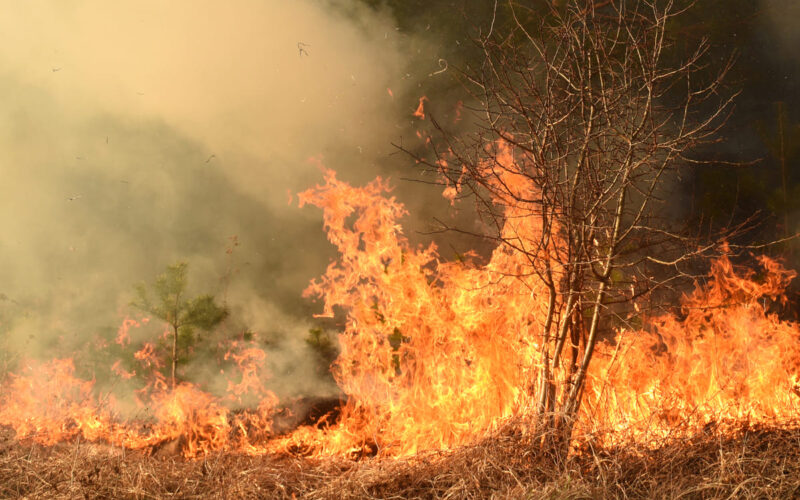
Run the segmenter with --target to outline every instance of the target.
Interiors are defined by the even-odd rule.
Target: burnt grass
[[[739,432],[722,435],[711,431],[650,450],[633,446],[610,449],[597,448],[587,444],[567,458],[540,452],[510,426],[479,442],[450,452],[427,453],[405,460],[369,458],[358,461],[339,459],[317,460],[295,456],[254,457],[222,452],[197,460],[182,459],[179,454],[134,452],[103,444],[76,441],[47,447],[15,439],[13,430],[0,429],[0,498],[287,498],[331,499],[370,498],[443,498],[462,499],[505,498],[558,499],[615,498],[800,498],[800,426],[778,427],[743,426]]]

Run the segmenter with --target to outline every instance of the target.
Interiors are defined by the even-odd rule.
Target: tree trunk
[[[171,378],[171,386],[174,390],[176,386],[176,374],[177,360],[178,338],[178,329],[177,325],[173,325],[173,336],[172,355]]]

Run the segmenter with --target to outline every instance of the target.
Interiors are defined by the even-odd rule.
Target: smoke
[[[390,141],[407,134],[419,89],[407,75],[409,41],[399,34],[387,13],[351,5],[346,9],[311,0],[218,2],[138,0],[134,1],[16,2],[4,0],[0,26],[0,155],[2,166],[0,189],[0,333],[11,357],[67,354],[98,331],[116,327],[129,309],[133,283],[148,281],[174,261],[187,260],[193,289],[226,298],[232,312],[251,328],[275,339],[279,371],[298,381],[311,372],[302,338],[311,326],[310,312],[318,307],[299,297],[308,280],[322,273],[332,251],[321,229],[321,213],[288,204],[292,194],[321,181],[317,165],[308,158],[317,157],[355,183],[397,170]]]
[[[800,4],[793,0],[762,0],[760,9],[764,12],[763,23],[763,32],[778,41],[780,47],[779,54],[773,54],[781,58],[797,60],[798,56],[797,47],[800,46],[800,31],[798,31],[798,23],[800,23]]]

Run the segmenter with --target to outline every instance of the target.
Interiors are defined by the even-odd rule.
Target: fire
[[[112,431],[108,417],[101,412],[92,393],[93,382],[74,378],[74,365],[71,359],[58,359],[48,363],[26,362],[19,375],[11,375],[3,387],[5,396],[0,407],[0,423],[14,427],[20,439],[33,437],[42,444],[54,444],[80,435],[88,439],[96,439],[102,436],[98,429]]]
[[[129,317],[126,317],[119,328],[115,342],[123,347],[130,343],[130,339],[129,332],[131,328],[137,328],[149,322],[149,318],[142,318],[140,321]]]
[[[663,437],[691,434],[709,424],[719,425],[740,422],[779,422],[795,419],[800,411],[800,392],[797,384],[800,373],[800,325],[779,319],[770,306],[786,304],[785,290],[796,274],[768,257],[760,257],[761,277],[757,280],[755,271],[748,269],[736,271],[727,255],[712,263],[710,281],[683,299],[681,314],[668,314],[654,319],[647,330],[635,332],[619,332],[614,344],[606,343],[593,370],[593,377],[586,419],[594,429],[613,429],[628,437],[656,440]]]
[[[419,118],[422,120],[426,119],[425,118],[424,106],[424,102],[428,100],[426,96],[423,96],[419,98],[419,102],[418,106],[412,116]]]
[[[19,374],[11,374],[3,386],[0,423],[13,427],[19,439],[29,438],[47,445],[80,437],[89,441],[101,441],[131,449],[152,449],[166,442],[181,441],[185,457],[193,457],[224,449],[251,449],[247,434],[257,435],[261,439],[270,432],[272,414],[277,403],[275,396],[257,385],[258,371],[263,366],[264,352],[250,347],[243,348],[235,344],[229,354],[238,366],[242,378],[239,383],[229,382],[228,400],[236,400],[246,391],[255,388],[260,400],[256,409],[234,415],[224,401],[185,381],[172,388],[161,372],[153,370],[145,386],[135,392],[141,418],[129,420],[120,417],[116,398],[110,394],[97,394],[94,381],[76,378],[73,359],[58,359],[43,363],[28,360]],[[161,367],[152,343],[147,343],[134,355],[145,370]],[[123,379],[131,379],[136,374],[123,370],[117,360],[110,369]],[[125,329],[147,322],[126,322],[122,324]]]
[[[449,449],[478,439],[510,417],[529,415],[536,403],[542,352],[547,311],[544,286],[530,269],[530,261],[505,246],[497,247],[484,262],[472,253],[451,262],[442,258],[434,245],[414,247],[397,221],[407,213],[380,178],[359,189],[339,180],[332,170],[324,170],[324,184],[299,194],[300,204],[321,207],[328,238],[341,255],[304,293],[322,301],[320,316],[341,319],[345,324],[338,337],[341,353],[331,369],[347,399],[340,416],[278,437],[271,424],[280,402],[269,389],[265,353],[254,342],[233,342],[225,359],[233,364],[225,395],[216,395],[185,381],[172,387],[159,370],[165,365],[156,345],[145,341],[133,355],[135,369],[125,369],[119,360],[109,360],[109,374],[128,384],[142,384],[135,391],[138,413],[123,413],[116,398],[101,392],[92,381],[77,378],[73,360],[27,361],[4,382],[0,394],[0,424],[14,427],[18,437],[48,444],[78,438],[149,451],[163,443],[179,441],[187,458],[222,450],[254,454],[279,453],[350,456],[408,456],[427,449]],[[800,403],[800,332],[796,323],[781,320],[775,311],[785,300],[785,289],[796,274],[763,256],[760,271],[736,269],[727,255],[712,263],[710,280],[683,298],[681,312],[652,318],[641,331],[622,331],[599,345],[589,376],[577,433],[599,433],[610,443],[625,439],[652,440],[695,432],[712,423],[778,421],[796,418]],[[534,236],[542,230],[536,220],[511,215],[503,234]],[[118,331],[117,345],[132,350],[129,331],[142,326],[147,320],[126,319]],[[530,189],[525,178],[508,169],[496,181],[521,192]],[[498,145],[497,158],[512,163],[509,152]],[[445,194],[454,198],[460,186],[450,186]]]
[[[321,280],[313,282],[306,293],[324,299],[324,315],[334,316],[334,306],[347,309],[347,326],[339,338],[341,352],[333,371],[344,392],[350,396],[338,431],[355,437],[387,455],[405,455],[432,448],[448,448],[469,441],[526,406],[529,395],[526,389],[535,368],[537,330],[544,308],[530,287],[537,284],[502,279],[509,266],[516,264],[506,252],[500,250],[485,269],[467,262],[443,262],[433,246],[412,249],[395,220],[406,212],[394,199],[379,196],[389,188],[380,178],[360,190],[338,180],[332,171],[325,172],[326,184],[301,195],[301,203],[312,203],[322,208],[329,239],[339,249],[343,259],[331,265]]]

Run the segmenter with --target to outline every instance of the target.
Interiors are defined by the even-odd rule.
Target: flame
[[[127,380],[132,378],[136,376],[136,370],[129,371],[125,370],[122,366],[122,360],[118,360],[114,362],[111,368],[112,372],[121,377],[122,379]]]
[[[342,260],[331,265],[321,280],[313,282],[305,294],[324,298],[323,315],[332,317],[336,306],[347,309],[347,325],[338,339],[342,350],[333,370],[339,385],[350,397],[337,432],[390,455],[408,455],[424,449],[453,447],[480,435],[522,407],[529,397],[526,388],[535,368],[537,329],[545,310],[534,291],[539,284],[503,278],[517,264],[513,255],[499,249],[485,269],[467,262],[442,262],[434,246],[412,249],[395,220],[406,212],[394,199],[379,196],[390,189],[380,178],[363,188],[354,188],[338,180],[332,171],[325,172],[326,184],[301,194],[301,204],[311,203],[324,209],[324,223],[331,242],[340,250]],[[357,446],[352,441],[345,452]]]
[[[3,399],[0,408],[0,422],[15,428],[18,438],[36,437],[38,442],[49,445],[81,435],[89,439],[96,439],[102,435],[97,432],[100,428],[113,432],[107,415],[101,413],[92,394],[93,382],[81,380],[74,377],[75,368],[71,359],[56,359],[49,363],[25,362],[20,375],[10,375],[3,388],[6,395]]]
[[[298,195],[300,204],[321,207],[327,237],[341,255],[305,292],[305,296],[322,300],[320,317],[343,319],[344,326],[338,337],[341,352],[333,366],[333,375],[347,398],[338,419],[299,428],[284,436],[276,435],[272,423],[280,403],[269,387],[265,353],[253,342],[232,342],[224,359],[232,364],[225,394],[214,394],[186,381],[171,387],[161,372],[166,362],[156,343],[142,342],[133,354],[137,369],[125,369],[119,359],[110,361],[110,372],[129,384],[140,384],[134,391],[139,413],[124,413],[116,398],[99,390],[92,381],[77,378],[73,360],[26,361],[18,372],[9,376],[0,389],[0,424],[14,427],[19,438],[50,444],[79,437],[147,451],[167,442],[181,441],[183,454],[193,458],[220,449],[252,454],[299,453],[317,456],[407,456],[429,449],[449,449],[480,438],[510,417],[530,415],[534,404],[546,340],[543,326],[547,314],[546,293],[527,256],[501,245],[484,261],[471,253],[450,262],[441,258],[435,245],[413,246],[397,222],[407,211],[390,193],[390,184],[379,178],[360,188],[340,181],[332,170],[323,169],[324,183]],[[800,334],[797,323],[781,320],[775,311],[786,302],[785,289],[796,275],[768,257],[760,258],[760,271],[737,269],[726,255],[711,264],[711,278],[682,299],[681,311],[651,319],[640,331],[624,330],[599,345],[588,376],[578,433],[600,434],[609,444],[631,439],[654,443],[666,437],[687,435],[713,423],[778,421],[794,418],[800,408]],[[501,183],[510,196],[533,192],[529,179],[516,169],[512,150],[501,143],[493,146],[492,182]],[[502,236],[533,240],[542,230],[539,219],[515,212],[510,202]],[[133,351],[130,331],[148,322],[126,318],[118,331],[117,345]],[[458,181],[444,191],[451,200],[461,191]]]
[[[419,118],[422,120],[426,119],[425,118],[424,106],[424,102],[428,100],[426,96],[423,96],[419,98],[419,102],[418,106],[412,116]]]
[[[711,280],[683,299],[680,314],[667,314],[654,319],[647,330],[619,333],[613,344],[608,342],[601,346],[598,361],[593,367],[586,422],[592,429],[612,429],[625,437],[657,442],[665,437],[688,435],[710,424],[720,425],[745,421],[778,423],[796,418],[800,409],[800,388],[797,383],[800,370],[800,324],[780,319],[769,307],[774,303],[786,305],[785,290],[797,273],[785,269],[772,258],[760,257],[761,277],[752,269],[736,270],[726,255],[711,263]]]
[[[148,323],[150,318],[143,318],[139,320],[126,316],[123,320],[119,328],[115,341],[117,344],[124,347],[130,344],[130,337],[129,333],[132,328],[138,328]]]
[[[277,404],[277,397],[258,383],[265,358],[264,351],[235,342],[226,356],[235,361],[241,375],[239,383],[229,381],[228,397],[220,399],[194,385],[183,381],[173,389],[158,369],[164,366],[153,343],[146,343],[133,356],[151,376],[144,386],[136,391],[136,400],[139,406],[139,418],[126,419],[119,416],[117,400],[112,394],[98,394],[93,380],[83,380],[75,376],[75,366],[72,358],[56,359],[48,362],[26,361],[19,374],[10,374],[3,385],[0,400],[0,424],[13,427],[19,439],[29,439],[47,445],[80,437],[90,441],[102,441],[132,449],[150,450],[163,443],[180,440],[185,457],[195,457],[217,450],[227,449],[252,450],[248,438],[255,436],[262,440],[271,433],[272,414]],[[222,401],[240,401],[245,393],[255,393],[259,399],[256,409],[235,414]],[[121,360],[116,360],[110,370],[125,380],[135,377],[137,371],[129,372],[121,368]],[[148,322],[125,319],[119,331],[124,332]]]
[[[381,178],[360,189],[339,181],[333,171],[325,171],[325,184],[302,194],[300,204],[311,203],[323,209],[326,232],[341,255],[321,279],[312,283],[305,294],[323,299],[323,316],[335,317],[337,308],[346,312],[346,326],[339,338],[342,351],[334,366],[335,379],[350,398],[337,425],[304,442],[317,442],[325,453],[357,453],[366,449],[385,455],[409,455],[425,449],[453,447],[478,438],[507,417],[530,412],[544,343],[545,289],[522,254],[503,247],[496,248],[484,266],[471,257],[453,262],[442,262],[434,245],[412,249],[396,220],[406,212],[393,198],[383,196],[390,188]],[[589,374],[585,407],[578,426],[579,433],[607,433],[607,439],[634,439],[655,442],[666,437],[692,434],[710,423],[785,421],[797,415],[800,395],[800,329],[796,323],[781,320],[767,305],[786,303],[785,289],[796,274],[766,256],[759,259],[762,271],[736,270],[725,255],[711,264],[711,280],[683,299],[681,313],[653,318],[642,332],[620,331],[614,340],[601,343]],[[496,166],[488,181],[501,183],[512,198],[532,191],[529,179],[516,169],[512,149],[501,143],[493,145]],[[507,203],[507,221],[501,232],[507,238],[534,239],[543,231],[538,219],[516,212],[517,204]],[[446,194],[452,195],[461,187],[456,182]]]

